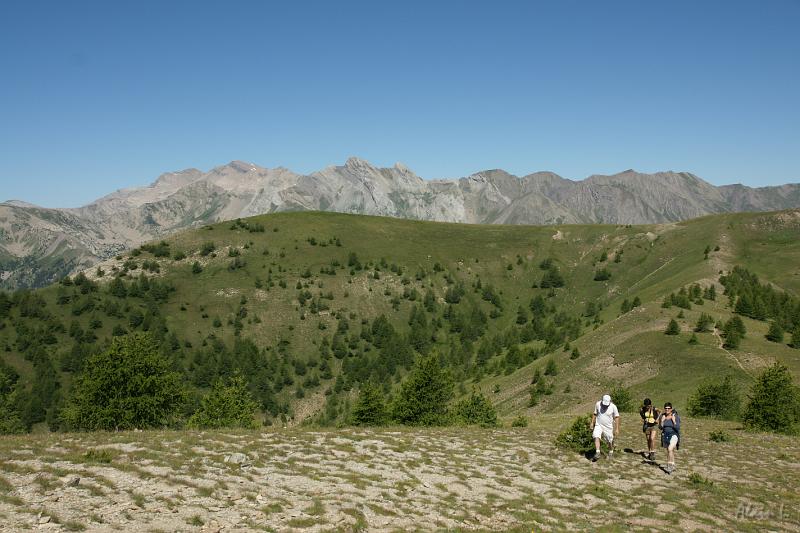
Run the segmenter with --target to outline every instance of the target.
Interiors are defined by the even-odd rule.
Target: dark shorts
[[[644,426],[643,424],[643,432],[647,435],[654,433],[658,431],[658,426],[656,425],[649,426],[645,424]]]

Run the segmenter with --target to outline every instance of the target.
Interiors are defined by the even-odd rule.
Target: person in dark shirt
[[[679,448],[680,438],[680,418],[678,414],[673,408],[672,404],[668,402],[664,404],[664,412],[660,415],[658,425],[662,432],[662,447],[667,448],[667,462],[666,471],[671,474],[675,469],[675,451]]]
[[[656,450],[656,441],[657,433],[659,429],[658,424],[658,419],[661,413],[652,403],[649,398],[645,398],[639,412],[643,422],[643,431],[646,437],[648,449],[648,453],[647,458],[651,461],[655,460]]]

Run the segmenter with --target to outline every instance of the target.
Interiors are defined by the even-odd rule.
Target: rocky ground
[[[105,531],[249,531],[536,530],[796,531],[800,530],[800,452],[797,438],[747,433],[728,423],[685,420],[685,445],[679,453],[678,470],[671,476],[633,451],[641,448],[643,439],[634,415],[625,417],[620,447],[630,449],[593,463],[582,456],[557,450],[552,443],[556,433],[570,421],[565,417],[539,418],[526,428],[488,429],[466,428],[428,429],[273,429],[257,432],[142,432],[38,435],[0,438],[0,530]],[[709,440],[709,431],[723,429],[735,440],[718,444]]]

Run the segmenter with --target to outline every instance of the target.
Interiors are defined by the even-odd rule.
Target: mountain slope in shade
[[[594,175],[582,181],[571,181],[549,172],[539,172],[519,177],[498,169],[479,172],[456,180],[424,180],[402,164],[380,169],[361,159],[349,158],[343,166],[331,166],[305,176],[280,167],[271,169],[238,160],[205,172],[195,169],[162,174],[151,186],[119,190],[77,209],[47,209],[15,200],[0,204],[0,288],[39,287],[75,270],[83,269],[140,243],[208,223],[280,211],[315,210],[387,216],[423,220],[489,224],[613,223],[620,224],[662,223],[689,219],[709,214],[737,211],[766,211],[800,207],[800,184],[755,188],[738,185],[716,187],[689,173],[664,172],[645,174],[630,170],[610,176]]]

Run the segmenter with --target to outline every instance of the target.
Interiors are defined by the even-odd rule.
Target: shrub
[[[365,426],[379,426],[386,423],[387,419],[387,411],[383,391],[378,387],[371,383],[367,383],[361,387],[356,405],[355,405],[352,416],[354,425]]]
[[[254,417],[258,407],[251,394],[244,379],[241,375],[236,374],[226,382],[220,379],[215,384],[212,390],[202,399],[200,407],[190,418],[187,423],[188,427],[197,429],[216,428],[254,428],[256,425]]]
[[[725,419],[734,419],[738,417],[741,405],[741,400],[739,392],[730,375],[720,380],[715,381],[709,380],[702,384],[698,388],[690,397],[687,404],[687,411],[691,416],[702,417],[715,417]]]
[[[511,427],[527,427],[529,423],[529,422],[528,418],[522,415],[518,415],[513,421],[512,420]]]
[[[544,372],[544,375],[553,376],[558,374],[558,369],[554,359],[550,358],[547,362]]]
[[[71,395],[61,414],[62,419],[69,428],[88,430],[119,430],[158,427],[169,423],[186,397],[179,373],[171,371],[170,364],[161,354],[156,343],[147,333],[135,333],[127,336],[114,338],[109,349],[91,356],[85,363],[84,371],[73,386]]]
[[[403,382],[392,409],[393,418],[404,424],[429,426],[434,425],[442,425],[447,423],[447,405],[453,395],[453,382],[448,372],[441,367],[437,355],[434,354],[418,359],[411,371]]]
[[[630,392],[625,388],[618,386],[612,389],[610,393],[613,402],[617,407],[620,412],[633,412],[635,408]]]
[[[605,268],[599,269],[601,270],[596,271],[594,278],[595,281],[605,281],[610,279],[611,278],[611,274],[609,270]]]
[[[216,250],[216,245],[212,242],[207,242],[202,245],[200,252],[200,255],[204,256],[208,255]]]
[[[492,427],[497,426],[497,413],[491,402],[479,391],[473,390],[470,396],[459,401],[453,409],[453,414],[456,421],[463,424],[470,425],[479,425],[483,427]]]
[[[800,416],[800,393],[794,384],[789,369],[780,363],[776,363],[763,372],[753,386],[742,419],[745,426],[750,429],[770,431],[791,434],[797,433]]]
[[[735,439],[731,435],[726,432],[722,430],[716,430],[709,433],[709,439],[713,442],[721,443],[726,442],[731,442]]]
[[[555,445],[560,448],[567,450],[578,452],[586,452],[594,449],[594,445],[592,435],[592,431],[589,425],[591,420],[589,415],[576,417],[569,428],[559,434],[555,440]]]
[[[687,479],[691,486],[695,488],[704,489],[714,489],[714,482],[710,480],[697,473],[693,472],[689,474]]]

